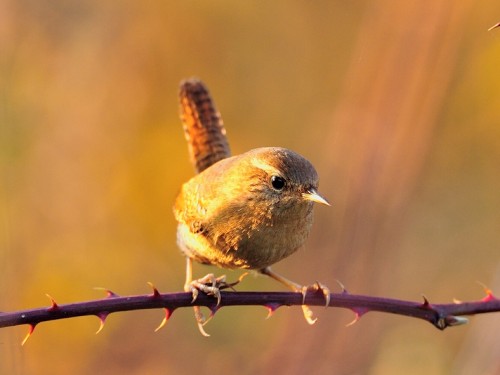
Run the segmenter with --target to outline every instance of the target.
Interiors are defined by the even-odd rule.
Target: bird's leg
[[[290,289],[295,292],[300,292],[303,297],[303,302],[302,306],[304,317],[309,324],[314,324],[316,321],[311,310],[308,306],[304,304],[307,292],[310,291],[315,291],[313,292],[321,291],[325,299],[325,306],[328,306],[330,301],[330,292],[329,288],[322,284],[318,282],[311,286],[303,286],[292,281],[272,271],[270,267],[267,267],[260,270],[261,273],[270,277],[281,283],[286,286]]]
[[[186,280],[184,286],[184,292],[191,292],[193,297],[192,302],[196,300],[198,293],[199,288],[196,287],[192,279],[192,258],[186,257],[187,262],[186,263]],[[203,336],[207,337],[210,336],[204,329],[203,326],[207,321],[205,317],[201,311],[200,306],[193,306],[195,318],[200,332]]]
[[[220,304],[221,298],[220,290],[226,288],[231,288],[238,283],[242,278],[234,283],[227,283],[225,275],[216,278],[212,273],[208,274],[201,278],[193,281],[192,274],[192,259],[186,256],[186,280],[184,286],[184,291],[192,293],[192,302],[195,301],[200,291],[210,296],[217,298],[217,306]],[[201,311],[200,306],[193,306],[196,322],[197,320],[198,327],[202,335],[209,336],[203,328],[203,327],[208,321]]]
[[[217,299],[217,305],[220,305],[221,297],[220,290],[231,287],[237,284],[239,281],[235,283],[230,284],[226,282],[226,276],[224,275],[216,278],[214,274],[210,273],[206,275],[201,278],[194,280],[192,278],[192,259],[187,256],[186,271],[186,280],[184,286],[184,291],[192,293],[193,297],[192,303],[196,300],[199,291],[201,291],[208,295],[213,296]]]

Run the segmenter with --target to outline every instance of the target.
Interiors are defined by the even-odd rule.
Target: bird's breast
[[[265,224],[258,226],[241,239],[238,248],[234,250],[235,256],[246,261],[247,268],[256,269],[267,267],[289,256],[299,249],[305,242],[309,234],[312,223],[312,212],[308,212],[303,215],[274,219]]]

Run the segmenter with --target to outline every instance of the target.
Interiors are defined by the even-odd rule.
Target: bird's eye
[[[272,176],[271,179],[271,183],[272,187],[276,190],[281,190],[284,188],[285,184],[285,179],[279,176]]]

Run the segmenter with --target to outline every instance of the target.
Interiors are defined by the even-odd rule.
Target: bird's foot
[[[201,278],[196,280],[193,280],[184,286],[184,291],[192,293],[192,303],[196,301],[200,291],[210,296],[214,296],[217,300],[216,308],[221,303],[221,290],[230,288],[234,290],[234,286],[241,282],[242,280],[249,273],[243,273],[237,281],[230,283],[226,281],[226,276],[224,275],[217,277],[213,274],[208,274]],[[201,311],[200,306],[193,306],[196,321],[200,331],[203,336],[211,336],[204,330],[203,326],[211,319],[212,315],[207,319]]]
[[[309,306],[305,304],[306,296],[308,292],[318,293],[322,294],[325,300],[325,307],[328,307],[330,302],[330,289],[326,286],[317,281],[315,284],[308,286],[303,286],[296,292],[301,292],[303,299],[302,309],[303,311],[304,317],[308,324],[313,325],[317,320],[317,318],[313,318],[313,313]]]
[[[217,306],[220,304],[221,298],[220,290],[227,287],[226,276],[224,275],[216,278],[214,274],[208,274],[203,277],[197,280],[193,280],[188,284],[184,286],[185,291],[190,291],[193,297],[192,302],[196,300],[200,291],[210,296],[214,296],[217,300]]]
[[[213,274],[208,274],[201,278],[190,282],[184,287],[185,291],[191,292],[193,296],[192,302],[194,302],[198,296],[200,290],[201,291],[210,296],[214,296],[217,300],[217,307],[220,303],[221,299],[221,295],[220,291],[224,289],[231,289],[235,291],[234,287],[242,281],[244,277],[248,276],[248,271],[240,276],[238,280],[231,283],[226,281],[226,276],[224,275],[216,278]]]
[[[276,280],[286,286],[290,289],[295,292],[301,293],[303,297],[302,304],[302,308],[304,316],[307,322],[311,325],[315,323],[317,319],[313,318],[313,314],[311,309],[305,303],[307,293],[310,292],[318,293],[321,292],[324,297],[325,301],[325,306],[329,306],[330,300],[330,292],[329,288],[322,284],[318,282],[310,286],[303,286],[288,279],[272,271],[270,267],[267,267],[260,270],[261,273],[270,277]]]
[[[210,296],[214,296],[217,300],[217,306],[219,305],[221,300],[221,296],[220,292],[221,286],[225,284],[225,275],[216,278],[214,274],[208,274],[203,277],[199,279],[188,282],[184,285],[184,291],[192,293],[192,303],[196,301],[200,291]],[[203,327],[210,319],[206,319],[199,306],[193,306],[195,318],[200,332],[203,336],[207,337],[210,336],[204,329]]]

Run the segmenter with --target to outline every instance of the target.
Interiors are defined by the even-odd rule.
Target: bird
[[[191,159],[197,174],[182,185],[174,205],[174,215],[177,222],[177,244],[186,258],[186,279],[183,290],[192,293],[194,300],[200,291],[216,297],[219,303],[221,298],[220,289],[227,285],[224,277],[216,278],[213,273],[193,281],[192,270],[193,261],[226,269],[253,270],[277,280],[292,290],[305,294],[310,287],[304,287],[274,272],[270,266],[298,251],[309,236],[313,220],[313,204],[317,203],[329,206],[329,202],[318,192],[319,178],[315,168],[306,158],[291,150],[280,147],[260,147],[235,156],[230,156],[230,150],[222,120],[206,87],[201,80],[194,78],[182,82],[180,88],[180,111]],[[199,307],[195,307],[195,316],[202,334],[207,335],[203,328],[206,321],[200,311]],[[314,288],[322,291],[328,305],[330,292],[325,286],[318,283]],[[304,316],[310,324],[314,323],[310,309],[303,304]]]

